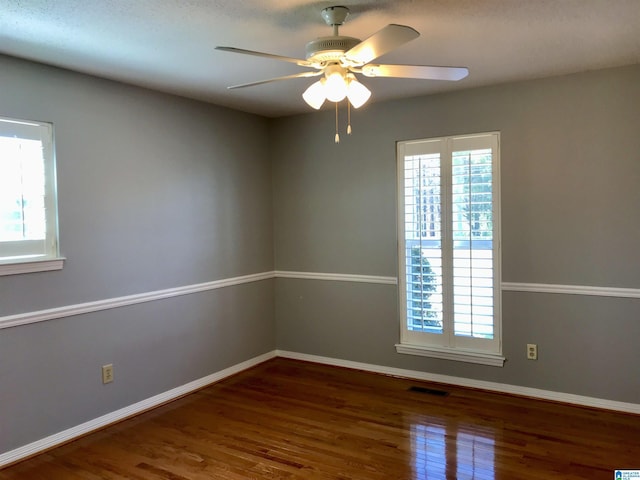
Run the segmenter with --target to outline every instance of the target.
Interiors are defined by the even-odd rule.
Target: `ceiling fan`
[[[326,23],[333,28],[333,35],[319,38],[306,43],[306,60],[255,51],[217,45],[218,50],[274,59],[314,69],[313,70],[264,80],[230,86],[229,89],[244,88],[288,79],[324,76],[312,85],[303,93],[303,98],[312,108],[319,109],[327,99],[337,104],[347,97],[349,106],[358,108],[368,101],[371,94],[368,88],[358,81],[355,74],[360,74],[366,77],[387,77],[455,81],[465,78],[468,74],[468,69],[464,67],[414,65],[389,65],[369,63],[377,58],[420,36],[416,30],[408,26],[389,24],[363,41],[356,38],[339,35],[338,28],[345,22],[350,10],[343,6],[334,6],[323,9],[321,14]],[[347,129],[347,134],[351,131],[350,124]],[[336,143],[340,140],[336,132]]]

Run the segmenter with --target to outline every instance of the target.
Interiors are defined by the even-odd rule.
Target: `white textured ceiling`
[[[321,18],[320,11],[327,6],[344,5],[351,9],[351,14],[339,33],[363,39],[390,23],[410,25],[422,34],[419,38],[382,57],[380,63],[468,66],[470,76],[459,82],[366,78],[362,80],[373,92],[371,101],[375,101],[630,64],[640,63],[640,0],[340,0],[334,1],[270,0],[0,0],[0,52],[53,65],[273,117],[311,111],[300,95],[315,79],[298,79],[227,91],[226,86],[290,74],[305,70],[293,64],[214,50],[215,45],[232,46],[304,59],[306,42],[320,36],[331,35],[331,30]]]

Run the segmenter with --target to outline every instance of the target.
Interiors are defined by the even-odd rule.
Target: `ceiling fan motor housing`
[[[321,63],[326,62],[332,62],[339,61],[343,54],[361,42],[359,39],[345,36],[331,36],[327,37],[321,37],[307,43],[306,48],[306,59],[312,61]]]

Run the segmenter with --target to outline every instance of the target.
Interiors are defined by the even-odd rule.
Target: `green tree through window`
[[[439,312],[435,311],[429,300],[432,294],[437,288],[436,281],[437,283],[436,275],[430,265],[428,258],[423,255],[419,246],[412,246],[410,253],[411,283],[410,296],[411,308],[410,315],[413,325],[416,329],[420,329],[426,326],[441,328],[442,324]]]

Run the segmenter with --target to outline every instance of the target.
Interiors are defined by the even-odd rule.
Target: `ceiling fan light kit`
[[[364,104],[371,96],[371,92],[368,88],[358,81],[353,73],[348,72],[336,65],[325,70],[325,77],[309,86],[302,96],[306,103],[317,111],[324,103],[326,99],[332,102],[340,102],[346,98],[354,108],[358,108]]]
[[[366,103],[371,95],[371,91],[364,85],[358,81],[355,74],[360,74],[366,77],[381,77],[457,81],[468,76],[468,69],[464,67],[452,67],[417,65],[377,65],[370,62],[418,37],[419,33],[411,27],[393,24],[389,24],[363,41],[356,38],[339,35],[339,27],[345,22],[350,10],[343,6],[334,6],[323,9],[321,14],[326,23],[333,28],[333,36],[316,38],[306,44],[306,60],[298,59],[231,47],[216,47],[216,49],[230,52],[276,59],[317,70],[227,87],[231,89],[248,87],[288,79],[313,77],[323,75],[321,79],[309,86],[302,95],[305,102],[314,109],[319,109],[327,100],[336,104],[336,124],[338,103],[347,98],[350,118],[350,107],[358,108]],[[350,120],[346,131],[351,132]],[[340,140],[336,131],[336,144]]]

